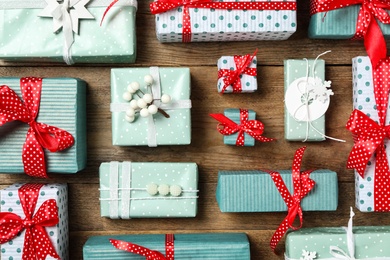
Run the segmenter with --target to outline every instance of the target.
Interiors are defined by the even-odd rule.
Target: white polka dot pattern
[[[74,144],[74,139],[71,134],[59,128],[41,123],[35,121],[38,115],[39,111],[42,83],[42,78],[28,77],[30,78],[21,78],[20,84],[22,95],[24,102],[20,99],[14,91],[7,86],[0,86],[0,126],[8,122],[18,120],[30,125],[23,148],[22,158],[25,173],[31,176],[47,178],[43,147],[52,152],[60,151],[70,147]]]
[[[191,25],[189,12],[188,8],[202,8],[215,9],[238,10],[296,10],[296,2],[271,2],[267,1],[257,2],[250,1],[244,2],[218,2],[214,0],[157,0],[150,4],[150,9],[152,14],[158,14],[166,12],[179,7],[183,7],[183,13],[182,36],[183,34],[182,42],[191,42],[192,33],[191,32]]]
[[[270,142],[276,139],[269,138],[262,136],[264,130],[264,126],[262,122],[258,120],[248,120],[248,109],[240,109],[240,124],[237,124],[226,116],[222,114],[209,114],[214,118],[220,122],[217,127],[217,130],[223,135],[231,135],[238,132],[238,134],[236,142],[236,146],[244,146],[245,141],[245,137],[244,133],[246,133],[257,140],[264,142]]]
[[[165,256],[161,253],[157,251],[152,250],[139,245],[124,241],[112,239],[109,239],[113,246],[120,250],[123,250],[132,253],[144,256],[146,257],[146,260],[174,260],[174,235],[172,234],[167,234],[165,237],[165,242],[166,256]]]
[[[292,196],[281,177],[280,173],[273,171],[264,171],[269,173],[275,185],[286,204],[288,208],[288,214],[282,222],[271,238],[270,247],[274,252],[277,245],[289,228],[296,230],[300,229],[302,227],[303,219],[303,215],[300,203],[303,198],[314,188],[315,182],[311,179],[309,177],[312,171],[312,170],[301,172],[300,169],[302,158],[306,147],[302,147],[295,152],[292,168],[292,176],[294,192]],[[300,224],[298,227],[293,226],[293,223],[297,215],[299,216]]]
[[[55,226],[59,222],[57,205],[55,200],[53,199],[46,200],[40,207],[34,215],[33,215],[37,203],[40,190],[44,184],[24,184],[18,191],[19,199],[25,215],[25,220],[13,213],[0,213],[0,243],[2,244],[8,242],[18,235],[21,231],[26,230],[24,240],[22,260],[29,260],[33,259],[40,260],[45,260],[48,255],[52,256],[53,258],[60,259],[58,255],[50,241],[47,233],[45,227]]]

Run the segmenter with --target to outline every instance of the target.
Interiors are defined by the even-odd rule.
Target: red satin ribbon
[[[246,133],[255,139],[264,142],[268,142],[276,140],[274,139],[261,136],[264,130],[264,126],[262,122],[258,120],[248,120],[248,114],[249,114],[247,109],[240,109],[240,124],[236,123],[224,115],[222,114],[209,114],[214,118],[220,122],[217,127],[219,132],[224,135],[231,135],[238,132],[238,135],[236,141],[236,146],[244,146],[245,138],[244,132]]]
[[[112,239],[110,239],[110,241],[115,248],[132,253],[144,256],[146,257],[146,260],[174,260],[174,235],[172,234],[166,234],[165,237],[165,246],[166,256],[165,256],[161,253],[157,251],[149,249],[145,247],[132,243],[124,241]]]
[[[386,119],[390,87],[390,78],[388,74],[390,70],[390,56],[386,59],[380,61],[376,69],[373,70],[374,91],[379,121],[379,123],[375,122],[362,112],[358,110],[353,111],[347,123],[346,128],[351,131],[354,137],[354,145],[350,153],[347,163],[347,169],[356,169],[360,176],[364,179],[364,174],[366,169],[367,163],[374,153],[376,153],[375,173],[374,184],[374,211],[389,211],[390,199],[390,175],[389,164],[387,158],[384,140],[390,137],[390,126],[386,124]]]
[[[189,8],[201,8],[214,9],[237,10],[296,10],[296,2],[270,2],[266,1],[260,2],[249,2],[251,1],[243,2],[221,2],[213,0],[159,0],[150,4],[150,9],[152,14],[158,14],[166,12],[179,7],[183,7],[182,37],[182,42],[190,42],[192,33],[191,30],[191,23],[190,19]]]
[[[360,11],[359,11],[355,35],[352,39],[359,39],[364,38],[364,44],[369,57],[370,57],[373,66],[375,69],[380,60],[386,58],[387,54],[386,42],[379,26],[376,20],[377,18],[381,23],[390,24],[390,15],[384,9],[390,9],[390,2],[387,0],[311,0],[311,14],[321,12],[325,12],[342,8],[353,5],[361,5]]]
[[[312,171],[312,170],[300,172],[302,158],[306,147],[302,147],[295,152],[294,158],[292,166],[292,176],[294,192],[292,196],[281,177],[279,172],[264,170],[269,173],[277,188],[288,208],[288,213],[287,215],[273,235],[270,244],[271,248],[274,252],[277,245],[289,228],[296,230],[300,229],[302,227],[303,219],[303,215],[300,203],[303,198],[314,188],[315,182],[311,179],[309,177]],[[300,222],[300,224],[298,227],[293,226],[293,223],[298,214]]]
[[[243,56],[239,55],[234,55],[234,61],[236,68],[235,70],[225,69],[220,69],[218,72],[218,79],[224,77],[223,81],[224,85],[221,90],[221,94],[223,94],[227,88],[231,85],[233,89],[233,93],[240,93],[242,90],[242,86],[240,78],[240,75],[245,74],[252,76],[257,76],[257,68],[248,68],[256,55],[258,50],[257,49],[252,56],[249,54]]]
[[[24,219],[14,213],[6,212],[0,212],[0,244],[3,244],[15,238],[20,232],[25,231],[22,260],[45,260],[48,255],[52,256],[53,258],[60,259],[60,258],[51,242],[47,233],[45,227],[55,226],[59,221],[56,201],[53,199],[46,200],[33,215],[36,207],[40,189],[45,184],[24,184],[18,191],[18,193],[25,217]]]
[[[31,125],[27,133],[26,140],[23,146],[22,158],[25,173],[31,176],[47,178],[45,158],[43,148],[47,149],[51,152],[55,152],[63,150],[73,145],[74,139],[71,134],[59,128],[36,122],[39,111],[42,85],[42,78],[29,77],[27,78],[21,78],[20,83],[21,91],[24,102],[20,99],[14,91],[7,86],[0,86],[0,127],[6,123],[18,120]]]

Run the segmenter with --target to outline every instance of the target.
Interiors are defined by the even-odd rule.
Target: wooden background
[[[82,259],[82,247],[88,236],[131,233],[161,233],[172,232],[179,233],[202,232],[246,232],[250,238],[252,259],[282,259],[282,255],[274,256],[269,247],[269,239],[287,213],[258,213],[238,214],[220,213],[215,198],[215,193],[218,170],[240,170],[265,168],[274,169],[290,169],[294,151],[305,144],[308,148],[303,160],[303,169],[316,168],[327,168],[338,172],[339,182],[339,206],[337,212],[304,212],[304,227],[331,226],[347,225],[350,206],[354,206],[354,179],[352,170],[346,170],[346,162],[352,143],[351,134],[344,128],[352,108],[351,58],[365,54],[362,42],[343,40],[311,40],[307,38],[309,15],[309,0],[298,1],[298,30],[288,41],[235,42],[178,44],[160,44],[155,37],[154,16],[149,13],[149,1],[140,0],[137,17],[138,56],[136,64],[119,64],[114,67],[183,66],[190,67],[192,80],[192,144],[187,146],[163,146],[155,148],[141,147],[116,147],[111,144],[111,116],[109,111],[110,95],[110,65],[78,65],[70,67],[62,64],[53,65],[10,63],[0,63],[0,76],[78,77],[85,80],[89,85],[87,101],[88,117],[88,164],[86,169],[74,175],[51,175],[48,182],[68,182],[69,189],[70,259]],[[129,160],[143,162],[163,161],[172,162],[196,162],[199,166],[200,188],[197,218],[181,219],[147,219],[113,220],[101,218],[99,209],[98,168],[101,162]],[[326,133],[331,136],[346,139],[346,143],[327,141],[316,143],[288,142],[284,140],[283,114],[283,60],[291,58],[313,58],[328,49],[333,52],[323,57],[326,61],[326,78],[331,81],[335,95],[331,97],[331,104],[326,116]],[[210,117],[209,113],[223,112],[224,108],[249,108],[257,111],[257,116],[265,125],[265,136],[277,138],[277,142],[265,143],[257,142],[255,147],[235,147],[223,145],[222,137],[216,130],[216,121]],[[216,92],[217,73],[216,63],[219,56],[252,53],[258,47],[258,80],[259,90],[254,94],[220,95]],[[361,213],[356,209],[355,225],[390,225],[390,213]],[[0,177],[0,188],[16,182],[43,182],[24,175],[4,175]],[[280,243],[279,251],[284,250],[284,244]]]

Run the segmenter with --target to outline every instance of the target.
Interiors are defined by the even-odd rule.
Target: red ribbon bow
[[[358,110],[353,111],[347,123],[346,127],[354,136],[354,145],[350,153],[347,163],[347,169],[356,169],[360,176],[364,179],[364,174],[366,169],[367,163],[375,151],[376,153],[375,176],[375,194],[374,199],[375,211],[388,211],[388,205],[390,205],[390,196],[387,195],[390,193],[390,171],[385,148],[384,139],[390,137],[390,125],[385,126],[390,88],[390,79],[388,73],[390,70],[390,56],[386,59],[380,61],[376,69],[373,70],[374,90],[379,123],[375,122],[362,112]]]
[[[264,130],[264,126],[262,122],[258,120],[248,120],[248,116],[249,114],[247,109],[240,109],[240,124],[236,123],[224,115],[222,114],[209,114],[214,118],[220,122],[217,127],[217,129],[221,134],[226,135],[231,135],[238,132],[238,135],[236,141],[236,146],[244,146],[245,138],[244,132],[246,133],[255,139],[264,142],[268,142],[276,140],[274,139],[261,136]]]
[[[165,237],[165,245],[166,255],[165,257],[162,253],[147,248],[139,245],[124,241],[112,239],[110,239],[110,241],[114,247],[120,250],[123,250],[132,253],[144,256],[146,257],[146,260],[174,260],[174,235],[172,234],[166,234]]]
[[[377,18],[381,23],[390,24],[390,15],[384,9],[390,9],[390,2],[387,0],[312,0],[311,13],[313,14],[319,12],[325,12],[357,4],[361,5],[360,11],[359,11],[355,35],[352,39],[359,39],[364,38],[364,43],[366,50],[374,68],[377,66],[380,60],[386,58],[387,52],[386,43],[381,30],[376,20]]]
[[[190,19],[189,8],[202,8],[215,9],[238,10],[296,10],[296,2],[270,2],[266,1],[262,2],[255,2],[251,1],[243,2],[223,2],[212,0],[158,0],[151,3],[150,8],[152,14],[157,14],[166,12],[179,7],[183,7],[182,38],[182,42],[190,42],[192,33],[191,32],[191,24]]]
[[[257,69],[255,68],[249,68],[249,66],[253,60],[256,55],[258,50],[256,48],[256,50],[252,56],[249,54],[243,56],[237,55],[234,56],[234,62],[236,66],[236,70],[224,69],[220,69],[218,72],[218,79],[222,77],[224,77],[223,81],[224,85],[222,89],[221,90],[221,94],[223,94],[227,88],[231,85],[233,89],[233,93],[238,93],[242,91],[242,86],[240,78],[240,75],[245,74],[252,76],[256,76],[257,74]]]
[[[40,190],[44,184],[24,184],[18,191],[18,193],[25,217],[24,219],[14,213],[6,212],[0,212],[0,244],[3,244],[15,238],[21,231],[26,230],[24,240],[22,259],[25,260],[45,260],[48,255],[52,256],[53,258],[60,259],[60,258],[52,244],[46,231],[45,227],[55,226],[59,221],[56,201],[52,199],[47,200],[42,204],[34,215],[33,214],[35,210]]]
[[[303,198],[314,188],[315,182],[311,179],[309,177],[312,171],[312,170],[300,172],[302,158],[306,147],[302,147],[295,152],[294,158],[292,166],[292,177],[293,183],[294,193],[295,194],[291,195],[282,178],[279,172],[264,170],[269,173],[277,188],[288,208],[288,213],[287,215],[273,235],[270,244],[271,248],[274,252],[277,245],[289,228],[296,230],[300,229],[302,227],[303,219],[303,215],[300,203]],[[297,215],[299,216],[300,224],[298,227],[293,226],[293,223]]]
[[[71,134],[59,128],[36,122],[39,110],[42,85],[42,78],[29,77],[20,79],[20,83],[21,91],[24,103],[14,91],[7,86],[0,86],[0,126],[16,120],[21,121],[30,125],[25,142],[23,146],[22,158],[25,173],[31,176],[47,178],[46,167],[43,148],[47,149],[51,152],[55,152],[63,150],[73,145],[74,139]]]

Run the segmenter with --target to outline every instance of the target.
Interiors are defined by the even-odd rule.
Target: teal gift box
[[[221,212],[272,212],[287,211],[287,207],[282,197],[276,187],[269,173],[261,171],[219,171],[218,176],[218,181],[216,193],[216,199]],[[310,176],[316,183],[315,187],[310,192],[301,202],[302,209],[305,211],[333,211],[337,209],[338,201],[338,188],[337,173],[329,170],[322,169],[311,172]],[[293,190],[291,170],[282,170],[278,171],[292,195]]]
[[[113,145],[126,146],[148,146],[153,147],[159,145],[186,145],[191,143],[191,111],[190,88],[190,72],[189,68],[167,68],[152,67],[148,68],[133,68],[111,69],[111,101],[112,123],[112,139]],[[127,122],[128,111],[131,107],[132,103],[140,100],[144,94],[152,94],[153,100],[150,104],[156,105],[159,109],[163,109],[169,117],[169,119],[161,113],[150,114],[145,117],[141,116],[142,110],[137,106],[135,115],[133,114],[133,122]],[[140,89],[135,93],[129,94],[130,85],[139,83]],[[167,95],[171,98],[169,103],[162,103],[162,96]],[[152,83],[148,86],[144,79],[146,75]],[[131,101],[123,97],[126,92],[131,96]]]
[[[169,217],[195,217],[197,212],[198,174],[197,163],[159,163],[155,162],[151,163],[135,162],[111,162],[109,163],[102,163],[99,170],[100,176],[100,196],[101,216],[116,219]]]
[[[240,124],[240,109],[225,109],[224,111],[224,115],[233,121],[238,124]],[[224,144],[229,145],[236,145],[236,141],[239,133],[235,133],[231,135],[225,135],[223,136],[223,140]],[[255,144],[255,139],[251,136],[246,133],[244,133],[244,146],[254,146]],[[252,110],[248,110],[248,120],[255,120],[256,118],[256,113]]]
[[[330,81],[325,81],[325,61],[321,59],[311,60],[313,59],[304,60],[290,59],[284,61],[284,80],[285,102],[284,123],[285,139],[291,141],[321,141],[325,140],[325,113],[329,106],[329,95],[333,95],[330,89],[326,89],[330,86]],[[323,95],[317,95],[316,93],[317,89],[323,89]]]
[[[206,234],[174,234],[174,258],[180,260],[188,259],[201,260],[207,259],[242,260],[250,260],[250,245],[246,234],[242,233],[210,233]],[[146,257],[117,249],[110,243],[109,239],[115,239],[133,243],[161,253],[165,256],[165,235],[161,234],[140,234],[138,235],[124,235],[100,236],[90,237],[85,244],[83,248],[83,260],[90,260],[116,259],[127,260],[141,260]]]
[[[7,61],[46,62],[61,62],[65,60],[68,64],[77,63],[134,63],[136,56],[136,36],[135,21],[137,5],[137,0],[120,0],[109,10],[101,26],[101,20],[106,9],[113,0],[93,1],[86,1],[80,2],[69,8],[69,13],[62,13],[59,19],[54,19],[56,7],[61,7],[64,3],[59,3],[55,0],[36,0],[32,1],[16,0],[2,0],[0,4],[0,31],[2,36],[0,40],[0,59]],[[69,20],[62,18],[69,16],[71,21],[70,30],[64,30],[64,21]],[[66,37],[73,37],[73,44],[64,41]],[[66,46],[71,44],[69,53]],[[84,7],[82,3],[88,2]]]
[[[71,147],[65,150],[57,152],[50,152],[44,148],[46,162],[47,172],[58,173],[75,173],[85,168],[87,159],[86,117],[86,83],[80,79],[70,78],[44,78],[42,82],[42,87],[40,107],[36,121],[60,128],[70,133],[74,138],[75,142]],[[22,152],[29,125],[16,120],[5,124],[0,127],[0,168],[2,173],[23,173],[24,169],[22,159]],[[20,82],[20,78],[0,78],[0,85],[7,85],[21,98]]]

